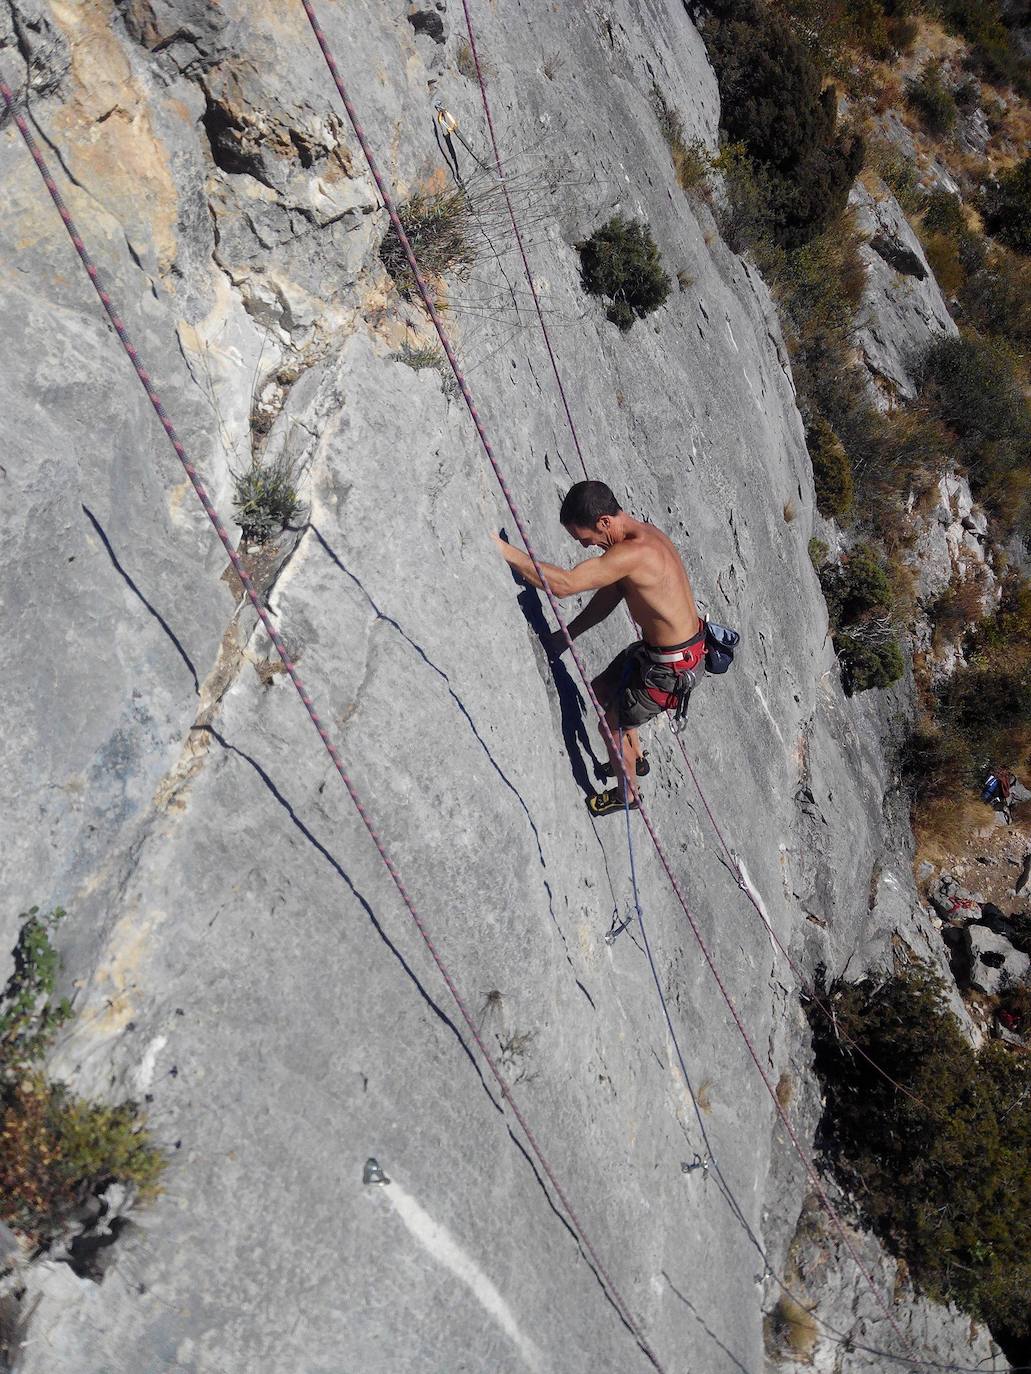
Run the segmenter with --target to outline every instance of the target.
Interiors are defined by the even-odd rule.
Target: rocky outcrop
[[[914,399],[918,389],[918,365],[931,340],[959,333],[927,261],[919,240],[892,193],[880,182],[874,191],[858,180],[848,198],[859,228],[867,241],[860,251],[867,270],[857,342],[883,402]]]
[[[49,1262],[25,1273],[12,1363],[19,1374],[134,1374],[149,1366],[222,1374],[304,1370],[628,1370],[647,1367],[476,1057],[436,971],[252,616],[93,298],[16,132],[0,134],[7,231],[3,241],[6,609],[9,647],[4,829],[6,949],[25,906],[63,903],[65,980],[78,1014],[52,1066],[82,1092],[143,1100],[171,1160],[165,1195],[122,1225],[102,1282]],[[488,535],[509,522],[464,414],[433,371],[407,367],[401,346],[430,339],[422,312],[395,290],[377,255],[386,221],[299,8],[240,0],[88,0],[77,6],[3,0],[0,61],[14,77],[156,383],[224,518],[231,516],[234,469],[285,451],[301,473],[306,516],[261,562],[263,594],[436,941],[614,1279],[669,1367],[759,1369],[774,1291],[756,1278],[755,1238],[783,1264],[807,1192],[803,1174],[640,826],[633,827],[637,882],[695,1095],[683,1083],[637,933],[605,937],[630,908],[629,856],[620,818],[593,826],[582,803],[600,752],[573,678],[544,653],[541,599],[513,583]],[[810,972],[891,967],[900,947],[936,948],[914,896],[894,779],[879,750],[884,706],[843,697],[807,543],[814,518],[811,473],[776,313],[756,271],[721,244],[709,210],[682,197],[651,104],[657,82],[692,133],[714,143],[718,95],[699,37],[674,0],[643,10],[620,1],[523,13],[477,8],[496,117],[591,472],[678,540],[706,608],[744,633],[738,668],[693,700],[687,742],[707,795],[791,956]],[[530,528],[545,556],[566,560],[556,504],[579,470],[502,219],[483,214],[474,269],[440,286],[460,352]],[[455,9],[361,4],[322,15],[386,171],[401,196],[450,184],[434,138],[433,100],[442,99],[481,156],[486,142],[476,87],[459,73]],[[808,1075],[808,1041],[795,976],[738,890],[669,734],[653,732],[649,799],[701,928],[772,1081]],[[616,211],[648,218],[670,273],[691,284],[624,337],[581,291],[575,243]],[[613,620],[583,645],[600,668],[631,631]],[[734,1200],[680,1167],[713,1148]],[[958,1350],[949,1316],[920,1336],[932,1359]],[[980,1332],[964,1348],[970,1362],[994,1357]],[[362,1182],[371,1156],[391,1182]]]

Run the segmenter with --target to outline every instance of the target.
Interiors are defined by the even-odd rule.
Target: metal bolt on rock
[[[369,1157],[365,1164],[363,1174],[363,1184],[389,1184],[390,1181],[375,1158]]]

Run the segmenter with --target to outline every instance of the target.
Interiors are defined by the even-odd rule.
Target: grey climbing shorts
[[[601,703],[607,711],[611,705],[616,704],[619,725],[625,729],[636,728],[663,714],[668,707],[655,700],[648,690],[649,686],[664,694],[676,690],[677,674],[665,665],[654,662],[648,655],[644,641],[638,641],[619,653],[599,677]]]

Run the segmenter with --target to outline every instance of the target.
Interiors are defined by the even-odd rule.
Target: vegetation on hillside
[[[906,976],[837,985],[825,1005],[833,1014],[832,1021],[815,1002],[809,1007],[818,1071],[827,1101],[823,1132],[832,1157],[879,1236],[907,1262],[916,1287],[937,1301],[954,1302],[1011,1338],[1031,1335],[1031,1060],[993,1041],[975,1054],[946,1005],[942,986],[930,972],[916,968]],[[903,1092],[873,1067],[887,1065]]]
[[[710,0],[702,28],[721,88],[723,146],[709,168],[723,180],[716,202],[721,231],[732,248],[753,254],[778,299],[802,410],[820,512],[845,526],[858,547],[836,567],[823,561],[821,572],[846,691],[885,685],[903,671],[897,631],[915,605],[904,556],[913,539],[912,504],[930,498],[943,471],[958,460],[979,500],[990,510],[997,536],[1031,536],[1031,289],[1031,266],[1026,259],[1031,159],[979,182],[962,163],[970,205],[943,189],[922,189],[915,162],[879,134],[872,119],[891,90],[900,109],[908,103],[917,135],[943,158],[959,121],[981,102],[998,121],[987,77],[1028,91],[1026,66],[994,0],[947,0],[933,8],[922,0],[787,0],[769,7],[756,0]],[[868,373],[856,354],[855,338],[865,278],[858,234],[844,201],[865,152],[866,168],[888,182],[923,241],[929,261],[962,329],[960,339],[944,339],[928,349],[915,402],[883,410],[872,399]],[[1008,708],[1024,701],[1017,682],[998,691],[999,729],[991,740],[974,729],[969,708],[926,690],[918,737],[936,740],[934,775],[974,772],[1007,732]],[[932,20],[963,40],[948,50],[966,50],[966,72],[937,54],[912,64],[907,85],[892,70]],[[881,570],[884,588],[876,605],[843,613],[838,591],[868,562]],[[978,614],[980,602],[974,582],[953,588],[934,607],[943,628],[954,627],[964,605]],[[921,796],[939,785],[919,777],[919,762],[931,756],[915,743],[908,755],[910,777]],[[850,93],[848,124],[842,126],[830,77]],[[1014,663],[1022,662],[1029,627],[1020,626]]]
[[[73,1015],[67,1001],[52,1001],[59,959],[50,941],[50,931],[65,914],[60,908],[42,916],[35,907],[25,915],[14,954],[14,970],[0,998],[0,1221],[22,1233],[34,1247],[44,1247],[63,1234],[82,1206],[115,1182],[131,1187],[139,1198],[154,1194],[165,1163],[131,1102],[112,1106],[88,1102],[47,1077],[41,1064],[58,1031]]]

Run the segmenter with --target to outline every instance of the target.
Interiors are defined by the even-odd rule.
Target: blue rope
[[[645,925],[637,881],[635,853],[632,836],[629,801],[629,787],[625,786],[623,796],[633,900],[644,947],[653,979],[682,1075],[686,1084],[705,1149],[707,1161],[706,1174],[711,1167],[722,1195],[762,1258],[765,1269],[769,1269],[768,1259],[763,1248],[725,1178],[714,1154],[663,990]],[[624,729],[619,725],[619,741],[622,758]]]

